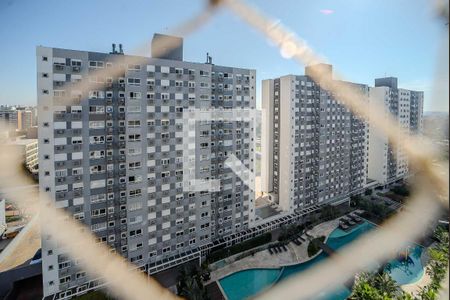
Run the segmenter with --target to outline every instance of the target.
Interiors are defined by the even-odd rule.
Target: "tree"
[[[404,298],[397,284],[387,272],[383,272],[381,273],[369,274],[367,273],[361,274],[358,279],[353,288],[352,293],[350,299],[356,300],[363,299],[371,300],[400,299],[407,299],[409,298]]]
[[[443,229],[438,227],[435,232],[435,236],[439,243],[432,248],[428,249],[429,258],[429,265],[427,268],[427,272],[430,276],[432,281],[430,284],[429,288],[437,291],[441,288],[441,284],[445,277],[448,265],[449,253],[449,236],[448,232]],[[423,292],[428,293],[428,290]]]
[[[424,286],[426,287],[421,288],[419,293],[418,296],[419,296],[421,300],[437,300],[438,298],[438,294],[436,290],[430,286]]]
[[[400,300],[415,300],[418,298],[413,297],[410,293],[406,292],[403,291],[401,295],[400,295],[395,299]]]
[[[185,298],[189,300],[200,300],[209,299],[206,289],[203,284],[199,271],[194,267],[190,269],[184,267],[180,272],[178,277],[177,288],[177,294],[180,296]]]
[[[362,196],[356,195],[355,196],[351,196],[350,201],[350,206],[353,207],[360,206],[362,198],[360,197]]]
[[[376,275],[372,282],[373,286],[378,289],[381,294],[387,296],[391,298],[395,297],[398,293],[399,291],[399,287],[398,285],[388,273],[384,272],[381,273]]]
[[[387,299],[389,298],[384,298],[375,287],[371,285],[369,276],[366,274],[361,274],[360,276],[353,287],[352,293],[348,299],[353,300],[382,300]]]
[[[336,209],[337,208],[333,208],[331,205],[327,205],[321,209],[320,215],[320,219],[323,220],[330,220],[336,217],[337,216]]]
[[[284,225],[280,227],[280,233],[278,239],[279,242],[281,242],[293,239],[294,237],[298,236],[299,232],[300,234],[303,228],[303,225],[298,225],[292,224],[290,225]]]
[[[408,197],[410,194],[409,188],[407,186],[404,185],[400,186],[396,186],[390,190],[396,194],[406,197]]]

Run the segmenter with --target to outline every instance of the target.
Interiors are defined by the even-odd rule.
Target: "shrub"
[[[359,195],[355,195],[350,197],[350,203],[352,207],[354,207],[359,206],[362,200],[361,196]]]
[[[266,233],[251,239],[229,247],[216,250],[212,252],[207,256],[206,261],[210,263],[220,260],[238,253],[251,249],[264,244],[268,243],[272,240],[272,236],[270,232]]]
[[[292,224],[294,225],[282,226],[280,229],[281,232],[278,238],[278,241],[281,242],[290,240],[294,237],[298,235],[298,233],[302,231],[304,229],[303,225],[298,225]]]
[[[307,250],[308,252],[308,256],[311,257],[317,254],[321,248],[318,246],[316,242],[319,241],[323,242],[325,240],[325,236],[321,236],[319,237],[314,239],[309,242]]]
[[[394,193],[390,192],[388,194],[387,192],[384,196],[389,198],[394,201],[401,203],[403,203],[404,199],[404,197]]]
[[[410,195],[410,191],[409,190],[406,186],[402,185],[403,186],[395,186],[395,187],[391,189],[391,191],[398,195],[405,196],[403,197],[408,197]]]
[[[106,294],[102,291],[91,291],[93,292],[88,292],[88,293],[75,298],[73,299],[80,300],[113,300],[115,299]]]
[[[22,220],[22,217],[20,216],[6,216],[6,221],[7,223],[11,222],[18,221]]]
[[[321,209],[320,216],[320,220],[327,221],[336,218],[339,214],[339,210],[338,212],[337,208],[333,208],[331,205],[327,205]]]

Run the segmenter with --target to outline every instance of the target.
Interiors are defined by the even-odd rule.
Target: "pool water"
[[[421,262],[421,257],[423,250],[423,248],[419,246],[411,246],[406,249],[408,256],[407,260],[402,259],[400,260],[396,259],[389,262],[385,268],[385,269],[399,285],[402,285],[416,282],[423,276],[424,272],[424,268]]]
[[[281,268],[273,269],[250,269],[237,272],[227,276],[219,280],[220,285],[227,296],[228,300],[238,300],[245,299],[256,294],[278,282],[284,280],[293,275],[306,270],[328,257],[325,253],[322,252],[307,262]],[[395,259],[390,261],[387,265],[385,269],[399,285],[415,282],[422,277],[424,270],[420,259],[422,252],[422,247],[413,245],[401,251],[405,251],[408,256],[408,260],[401,260]],[[336,228],[329,236],[325,243],[337,252],[342,247],[352,242],[360,236],[376,227],[368,222],[365,222],[346,232]],[[316,300],[344,300],[350,295],[351,291],[346,287],[342,285],[332,292],[323,293],[317,296]]]
[[[275,283],[281,272],[280,268],[276,269],[250,269],[234,273],[220,280],[220,284],[225,292],[228,300],[232,300],[245,299],[245,298],[255,294],[272,284]]]

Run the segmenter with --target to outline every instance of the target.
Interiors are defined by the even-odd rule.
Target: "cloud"
[[[329,15],[334,13],[335,11],[331,9],[324,9],[320,10],[320,13],[325,15]]]

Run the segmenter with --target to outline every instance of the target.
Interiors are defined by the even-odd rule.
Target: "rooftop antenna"
[[[212,64],[212,58],[207,51],[206,56],[206,63],[208,64]]]

